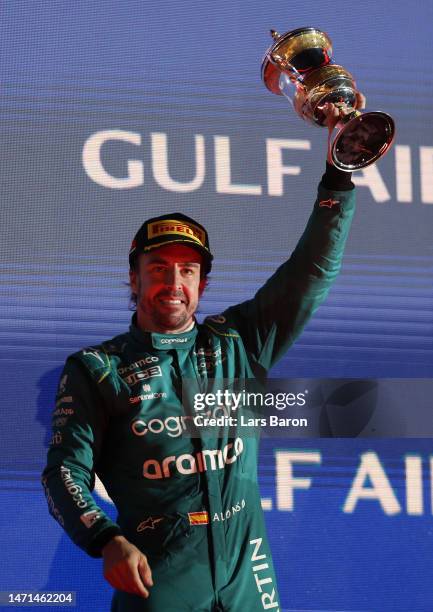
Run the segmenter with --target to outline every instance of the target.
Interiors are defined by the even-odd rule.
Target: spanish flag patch
[[[208,512],[206,511],[200,511],[196,512],[190,512],[188,513],[189,521],[190,525],[201,525],[208,524],[209,522]]]

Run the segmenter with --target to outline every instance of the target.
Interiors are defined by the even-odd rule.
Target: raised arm
[[[225,316],[232,321],[242,337],[245,346],[263,368],[268,369],[284,354],[300,334],[309,319],[325,298],[340,269],[344,250],[355,208],[355,199],[354,186],[350,179],[350,174],[344,173],[327,163],[327,168],[318,189],[318,193],[313,210],[306,227],[295,249],[289,259],[283,263],[252,299],[228,309]]]

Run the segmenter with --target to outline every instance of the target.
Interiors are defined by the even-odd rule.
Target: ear
[[[208,279],[205,277],[201,279],[199,285],[199,297],[201,297],[208,283]]]
[[[137,271],[135,270],[130,269],[129,272],[129,276],[131,291],[136,294],[137,294],[138,286]]]

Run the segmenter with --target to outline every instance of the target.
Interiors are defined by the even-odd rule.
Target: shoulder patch
[[[105,353],[98,348],[96,347],[87,347],[83,349],[82,349],[81,353],[85,358],[86,356],[86,361],[95,361],[100,363],[98,364],[106,365],[106,361],[103,356],[104,354]]]
[[[212,315],[205,318],[203,325],[205,326],[217,335],[227,337],[238,338],[240,337],[236,330],[231,328],[227,321],[227,318],[221,314],[216,315]],[[221,328],[218,328],[219,325],[225,326]]]
[[[226,322],[226,318],[222,315],[213,315],[206,317],[205,321],[210,321],[214,323],[221,324],[227,323]]]
[[[96,347],[87,347],[83,349],[78,353],[79,357],[83,360],[88,368],[96,378],[98,384],[102,382],[111,372],[111,362],[109,356],[105,350],[103,345]]]

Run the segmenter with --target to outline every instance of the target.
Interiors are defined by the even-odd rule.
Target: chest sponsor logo
[[[186,337],[186,338],[173,337],[175,338],[163,338],[160,340],[161,344],[174,344],[172,343],[178,344],[180,343],[181,344],[189,341],[190,338]]]
[[[126,373],[132,372],[132,371],[137,369],[142,368],[148,365],[159,362],[159,358],[153,355],[149,355],[126,366],[120,367],[119,366],[118,371],[121,376]]]
[[[275,612],[279,612],[279,604],[276,599],[276,592],[273,586],[272,572],[267,561],[267,555],[263,553],[259,554],[261,547],[262,549],[263,540],[261,537],[256,539],[250,540],[249,544],[253,547],[251,556],[252,570],[260,597],[261,603],[264,610],[274,610]]]
[[[150,400],[155,399],[166,399],[167,397],[167,393],[165,392],[151,392],[149,393],[145,393],[137,396],[131,397],[129,398],[129,402],[132,404],[136,404],[142,401]]]
[[[202,348],[195,352],[195,354],[197,357],[198,367],[200,370],[213,371],[216,367],[218,365],[222,364],[225,360],[225,356],[222,355],[222,350],[220,346],[215,348],[206,349]]]
[[[143,467],[143,477],[149,479],[160,479],[169,478],[176,474],[190,475],[196,473],[201,473],[210,470],[224,469],[227,465],[235,463],[244,449],[242,438],[236,438],[233,443],[229,443],[221,449],[206,449],[200,452],[193,454],[184,454],[177,456],[169,456],[160,461],[156,459],[149,459],[144,462]]]
[[[151,529],[154,530],[159,523],[164,520],[164,517],[148,517],[138,525],[136,531],[140,533],[141,532],[147,529]]]
[[[184,415],[180,416],[171,416],[164,418],[166,419],[153,418],[147,421],[143,419],[136,419],[131,422],[131,431],[137,436],[144,436],[148,433],[156,434],[167,433],[168,436],[173,438],[181,436],[188,428],[188,424],[192,421],[192,417]]]
[[[132,386],[150,378],[157,377],[161,377],[162,375],[161,366],[153,366],[139,371],[138,372],[134,372],[128,375],[123,378],[126,383],[130,386]]]

